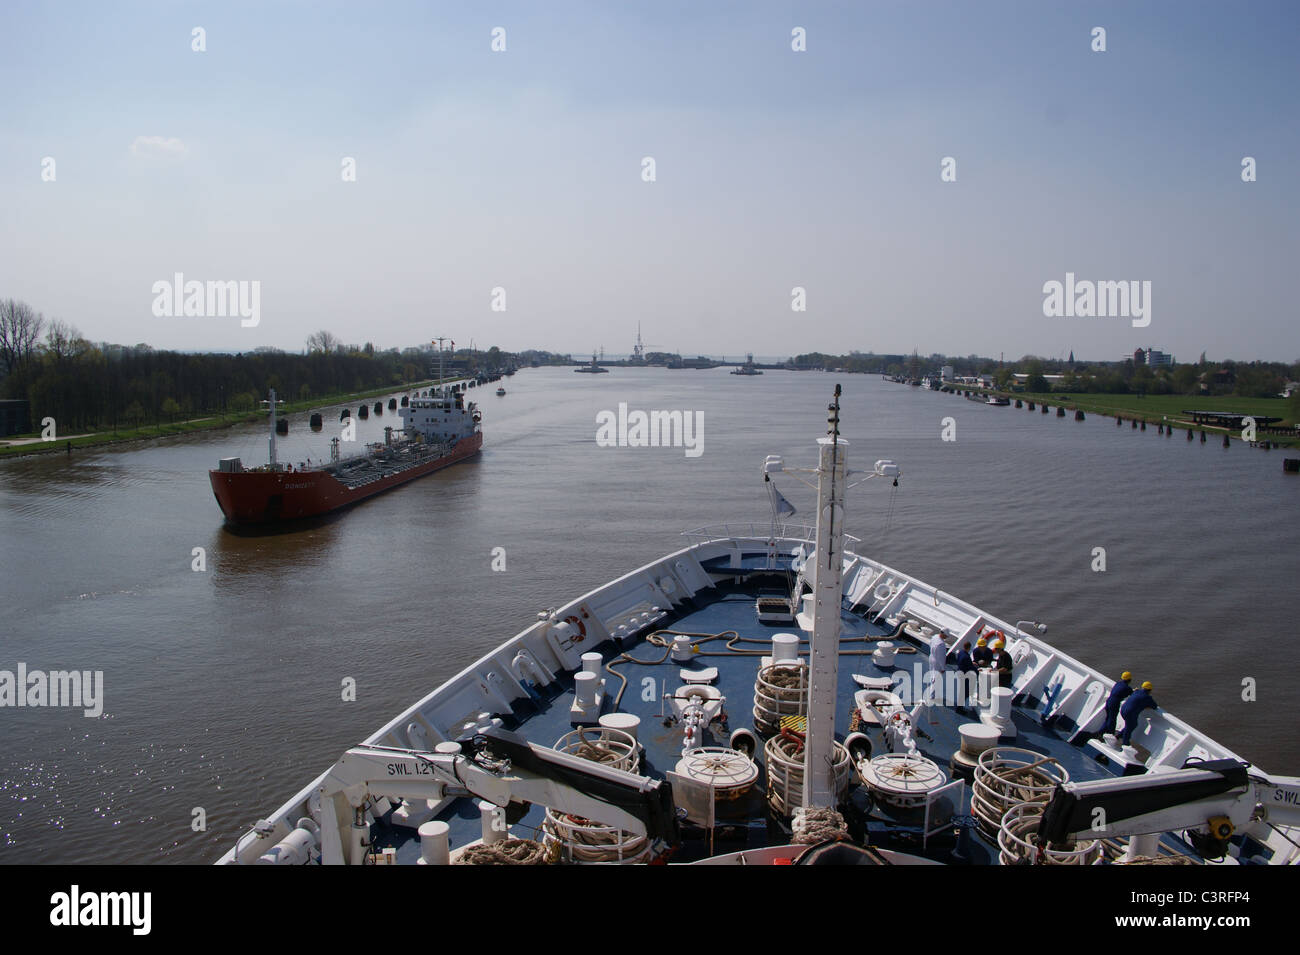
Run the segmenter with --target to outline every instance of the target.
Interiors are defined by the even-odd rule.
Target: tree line
[[[1144,360],[1145,352],[1118,362],[1094,362],[1046,359],[1029,355],[1005,362],[973,355],[964,357],[933,354],[927,357],[854,352],[840,356],[812,353],[792,357],[791,365],[803,368],[838,368],[846,372],[869,372],[916,377],[938,373],[943,366],[953,366],[955,376],[991,375],[997,387],[1006,388],[1014,374],[1027,375],[1026,391],[1046,392],[1126,394],[1227,395],[1254,398],[1279,396],[1290,382],[1300,380],[1300,362],[1266,362],[1208,361],[1203,353],[1197,362],[1150,366]],[[1062,376],[1051,383],[1046,375]]]
[[[49,321],[24,302],[0,299],[0,398],[27,400],[33,430],[44,417],[53,417],[60,433],[135,427],[230,412],[251,412],[273,387],[287,401],[302,401],[388,387],[399,388],[431,377],[430,347],[378,350],[371,344],[346,346],[327,331],[312,335],[305,354],[264,347],[246,353],[188,353],[88,341],[74,326],[58,320]]]

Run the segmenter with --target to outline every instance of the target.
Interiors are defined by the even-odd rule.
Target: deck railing
[[[754,541],[765,544],[774,535],[779,540],[789,540],[812,544],[816,542],[816,526],[804,524],[778,523],[774,526],[769,522],[730,522],[716,525],[709,525],[682,532],[683,536],[698,544],[721,540],[735,540]],[[845,534],[846,547],[862,543],[859,538]]]

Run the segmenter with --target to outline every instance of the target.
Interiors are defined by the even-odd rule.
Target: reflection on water
[[[626,369],[591,377],[562,368],[521,371],[505,397],[486,402],[483,454],[358,505],[275,534],[234,534],[225,529],[206,476],[222,456],[264,461],[267,429],[248,425],[145,444],[0,462],[0,599],[6,609],[0,665],[104,670],[106,709],[98,720],[65,710],[8,710],[0,760],[0,861],[209,861],[228,848],[241,829],[279,805],[392,715],[554,606],[683,544],[681,530],[729,519],[764,521],[769,513],[758,467],[770,452],[810,465],[834,382],[844,384],[843,425],[852,468],[893,457],[905,470],[898,490],[872,481],[851,493],[846,520],[866,552],[1006,617],[1045,620],[1049,641],[1109,674],[1126,668],[1156,683],[1159,703],[1271,770],[1295,773],[1300,760],[1292,719],[1300,699],[1293,661],[1275,659],[1275,639],[1295,633],[1286,602],[1300,566],[1292,540],[1300,479],[1283,475],[1279,457],[1236,445],[1229,449],[1115,427],[1112,418],[1083,421],[977,404],[859,376],[772,372],[753,378],[711,372]],[[631,408],[702,411],[705,454],[688,460],[679,448],[597,448],[595,416],[623,401]],[[307,413],[289,415],[290,434],[278,442],[282,460],[325,459],[339,427],[335,405],[318,434],[307,428]],[[376,441],[396,418],[386,413],[358,423],[358,441]],[[803,519],[812,520],[812,493],[797,485],[782,487]],[[1240,701],[1244,676],[1259,679],[1259,703]],[[1107,548],[1107,573],[1090,570],[1095,547]],[[207,811],[208,831],[190,830],[195,806]],[[506,548],[507,571],[492,572],[491,551]],[[939,440],[946,416],[956,419],[957,441]],[[357,701],[342,701],[342,680],[356,680]],[[197,546],[205,549],[206,571],[191,570]]]

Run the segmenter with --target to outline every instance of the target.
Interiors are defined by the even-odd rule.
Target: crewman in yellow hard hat
[[[1105,718],[1100,732],[1104,735],[1114,733],[1121,705],[1133,691],[1131,684],[1132,676],[1130,672],[1126,671],[1121,674],[1121,679],[1114,684],[1105,704]]]
[[[998,686],[1003,687],[1010,687],[1012,683],[1013,660],[1009,653],[1004,649],[1004,641],[1000,635],[992,642],[993,658],[992,668],[998,673]]]
[[[988,639],[983,636],[978,638],[976,649],[972,652],[972,659],[978,669],[983,669],[991,665],[993,658],[993,652],[987,647]]]
[[[1129,745],[1132,734],[1137,727],[1138,717],[1147,709],[1159,709],[1158,705],[1151,694],[1153,687],[1152,683],[1147,681],[1124,702],[1121,708],[1121,714],[1124,719],[1125,723],[1121,738],[1123,745]]]

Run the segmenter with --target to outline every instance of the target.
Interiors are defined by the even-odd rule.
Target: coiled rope
[[[795,815],[792,825],[793,843],[811,845],[830,840],[849,841],[849,834],[843,815],[835,809],[828,807],[810,807],[799,812]]]
[[[552,863],[551,852],[547,847],[536,841],[525,839],[510,838],[494,844],[479,844],[466,847],[454,863],[461,865],[539,865]]]
[[[593,742],[586,737],[587,729],[583,726],[579,731],[580,742],[573,754],[584,759],[603,764],[617,762],[625,758],[627,754],[616,750],[599,737]]]

